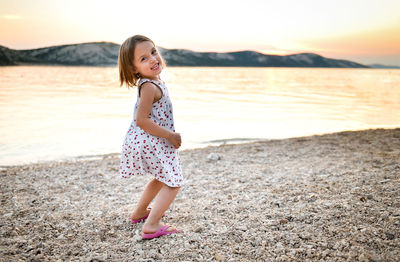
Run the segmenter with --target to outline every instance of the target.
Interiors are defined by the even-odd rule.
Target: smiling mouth
[[[150,69],[153,70],[157,70],[159,67],[160,66],[159,63],[157,63]]]

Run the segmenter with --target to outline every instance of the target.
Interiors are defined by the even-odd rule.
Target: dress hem
[[[148,175],[152,175],[153,177],[153,178],[166,185],[169,187],[175,188],[180,187],[181,187],[185,184],[182,182],[181,184],[177,185],[171,185],[167,183],[169,182],[164,181],[159,178],[158,178],[154,175],[150,173],[148,173]],[[121,175],[119,176],[123,179],[128,179],[135,176],[147,176],[142,174],[138,174],[136,175],[130,175],[124,176],[126,175]]]

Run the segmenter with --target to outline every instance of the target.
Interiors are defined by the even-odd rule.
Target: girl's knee
[[[155,178],[154,177],[151,181],[151,183],[155,184],[156,185],[163,185],[164,183],[160,181]]]

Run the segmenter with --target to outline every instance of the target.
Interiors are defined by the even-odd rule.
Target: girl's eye
[[[145,61],[146,58],[144,56],[141,60],[141,62]]]
[[[152,54],[156,54],[157,52],[158,51],[154,49],[152,52]]]

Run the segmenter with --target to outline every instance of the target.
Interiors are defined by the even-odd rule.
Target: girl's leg
[[[147,209],[150,203],[155,197],[159,192],[164,185],[164,184],[156,179],[152,179],[146,186],[142,194],[138,204],[135,210],[131,216],[131,219],[138,219],[148,214],[149,211]]]
[[[164,225],[161,221],[161,218],[175,198],[180,188],[178,187],[170,187],[164,184],[156,197],[152,208],[150,212],[149,216],[144,224],[142,229],[143,233],[154,233]],[[177,229],[171,227],[166,230],[168,231]]]

